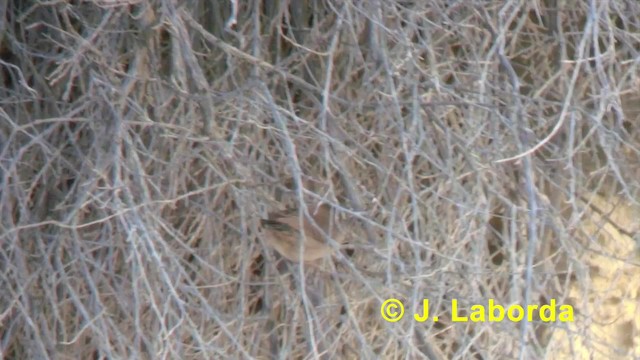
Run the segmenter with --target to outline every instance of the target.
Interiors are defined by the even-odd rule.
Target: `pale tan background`
[[[298,1],[106,0],[91,2],[0,1],[0,357],[10,359],[164,359],[276,358],[489,359],[627,359],[640,357],[640,260],[639,256],[640,98],[638,77],[640,6],[636,0],[592,1]],[[349,231],[350,245],[332,258],[302,267],[287,263],[265,246],[257,221],[271,211],[298,204],[302,194],[305,201],[323,200],[338,206],[342,217],[359,220]],[[454,297],[466,308],[493,298],[501,304],[540,304],[552,299],[575,306],[575,323],[452,323],[449,302]],[[391,325],[381,320],[379,306],[389,296],[404,300],[409,315],[427,297],[442,321],[418,324],[409,317]]]

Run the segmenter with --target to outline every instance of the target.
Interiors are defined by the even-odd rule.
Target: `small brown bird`
[[[292,261],[300,261],[300,238],[304,243],[302,260],[307,262],[319,259],[332,253],[334,249],[327,243],[325,235],[342,244],[345,238],[344,232],[340,231],[335,217],[332,213],[331,208],[328,204],[324,203],[317,206],[309,206],[307,210],[312,219],[303,214],[302,224],[304,228],[300,232],[300,224],[299,211],[295,209],[283,212],[270,214],[268,219],[261,219],[261,224],[264,229],[267,244],[275,249],[284,257]],[[315,223],[315,227],[311,220]]]

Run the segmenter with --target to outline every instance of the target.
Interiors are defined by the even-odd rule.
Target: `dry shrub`
[[[0,4],[1,111],[0,116],[0,355],[4,358],[292,358],[610,358],[640,357],[638,302],[639,95],[638,80],[640,5],[636,0],[499,2],[470,1],[366,2],[105,0],[101,1],[13,1]],[[331,201],[345,216],[357,219],[348,248],[331,259],[303,266],[287,262],[264,246],[257,221],[269,211],[302,201]],[[472,304],[545,304],[552,300],[575,307],[575,322],[452,322],[452,298],[468,313]],[[392,296],[407,305],[405,318],[393,324],[381,319],[380,304]],[[426,297],[440,321],[419,323],[411,318]]]

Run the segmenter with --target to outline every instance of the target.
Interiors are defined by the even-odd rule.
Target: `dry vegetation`
[[[0,357],[8,359],[160,359],[281,358],[484,359],[521,358],[631,359],[640,357],[640,203],[640,77],[640,3],[635,0],[587,1],[301,1],[155,0],[37,1],[0,1],[0,290]],[[347,247],[330,258],[303,266],[288,262],[266,247],[257,221],[269,212],[301,201],[323,200],[339,206],[343,216],[357,219]],[[492,298],[502,304],[542,304],[551,300],[575,306],[575,322],[452,323],[450,300],[456,298],[464,309]],[[380,304],[391,296],[407,304],[405,319],[391,324],[381,319]],[[427,297],[440,321],[415,322],[411,315]]]

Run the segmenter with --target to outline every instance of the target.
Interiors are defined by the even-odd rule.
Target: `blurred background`
[[[285,1],[192,0],[4,1],[0,6],[0,359],[333,359],[631,359],[640,357],[640,78],[640,4],[635,0],[589,1]],[[341,217],[351,219],[347,244],[332,257],[302,266],[285,260],[266,245],[259,221],[270,212],[312,201],[329,202]],[[499,304],[572,304],[575,322],[452,322],[451,299],[463,309],[494,299]],[[405,318],[391,324],[382,319],[380,306],[389,297],[406,304]],[[430,300],[430,311],[439,321],[416,322],[411,314],[422,311],[422,299]]]

